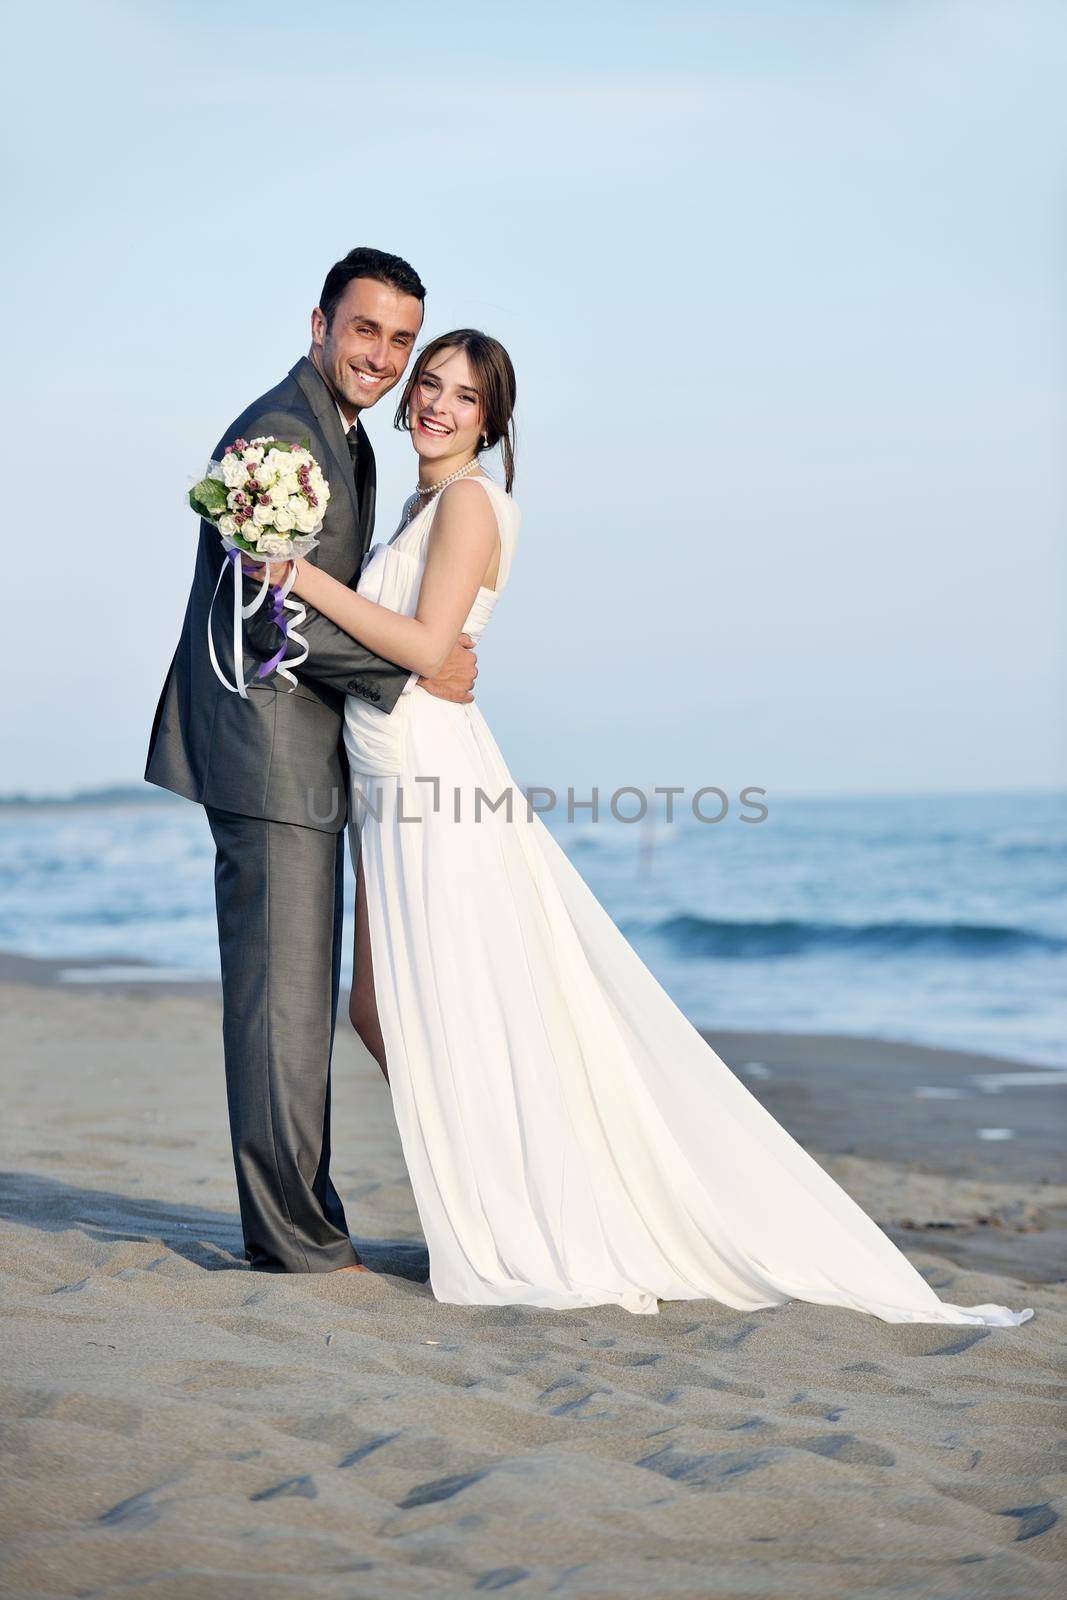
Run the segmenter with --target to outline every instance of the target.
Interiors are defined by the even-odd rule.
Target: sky
[[[181,624],[198,529],[183,495],[227,423],[307,351],[309,318],[328,265],[358,243],[405,255],[428,284],[426,335],[473,323],[505,341],[518,369],[520,552],[480,653],[479,700],[518,782],[581,788],[675,783],[818,794],[1048,788],[1067,782],[1064,724],[1064,177],[1067,166],[1067,8],[1040,0],[820,3],[450,5],[114,4],[25,6],[4,25],[14,71],[5,83],[5,426],[22,480],[9,511],[1,791],[62,792],[141,779],[153,710]],[[388,539],[416,471],[388,400],[365,416],[379,462],[379,539]]]

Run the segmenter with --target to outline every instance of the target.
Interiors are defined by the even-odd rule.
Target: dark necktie
[[[358,440],[358,424],[353,424],[346,433],[346,439],[352,464],[353,478],[358,492],[359,483],[358,470],[359,445]]]

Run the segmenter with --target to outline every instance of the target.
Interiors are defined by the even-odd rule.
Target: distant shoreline
[[[185,798],[143,780],[139,783],[120,784],[75,790],[69,793],[18,791],[0,795],[0,812],[84,805],[118,805],[143,803],[190,804]],[[935,800],[1014,796],[1067,799],[1067,788],[1058,785],[1048,786],[1033,785],[1020,787],[930,790],[926,791],[795,791],[778,787],[773,792],[780,801],[812,802],[834,800],[845,802],[878,801]],[[567,785],[559,780],[555,786],[557,792],[564,793]]]
[[[19,792],[0,796],[0,812],[65,807],[79,805],[96,805],[103,806],[144,803],[187,804],[181,796],[145,782],[141,784],[118,785],[94,789],[78,790],[66,795],[54,794],[34,794]]]

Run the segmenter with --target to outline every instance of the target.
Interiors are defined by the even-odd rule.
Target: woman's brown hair
[[[486,445],[479,442],[476,455],[500,445],[505,474],[505,489],[510,493],[514,479],[515,431],[513,414],[516,398],[516,379],[513,364],[506,350],[499,341],[477,330],[462,329],[436,337],[420,351],[405,387],[393,421],[397,429],[410,432],[410,408],[420,377],[432,359],[446,349],[462,350],[467,356],[483,410],[482,433],[489,441]]]

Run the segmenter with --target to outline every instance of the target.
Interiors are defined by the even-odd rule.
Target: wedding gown
[[[344,736],[352,774],[352,845],[363,854],[376,997],[399,1133],[429,1254],[431,1291],[440,1302],[568,1308],[613,1303],[635,1313],[657,1313],[657,1300],[709,1298],[746,1312],[797,1299],[857,1309],[891,1322],[1016,1325],[1033,1314],[992,1305],[965,1308],[944,1303],[884,1233],[759,1104],[682,1014],[625,940],[513,781],[478,705],[445,702],[416,686],[387,715],[349,695]],[[358,592],[399,613],[414,614],[437,496],[392,538],[367,552]],[[496,590],[480,589],[464,628],[477,641],[508,580],[520,516],[511,498],[492,479],[482,481],[497,516],[502,549]],[[511,789],[512,817],[483,801],[475,821],[478,789],[492,802]]]

